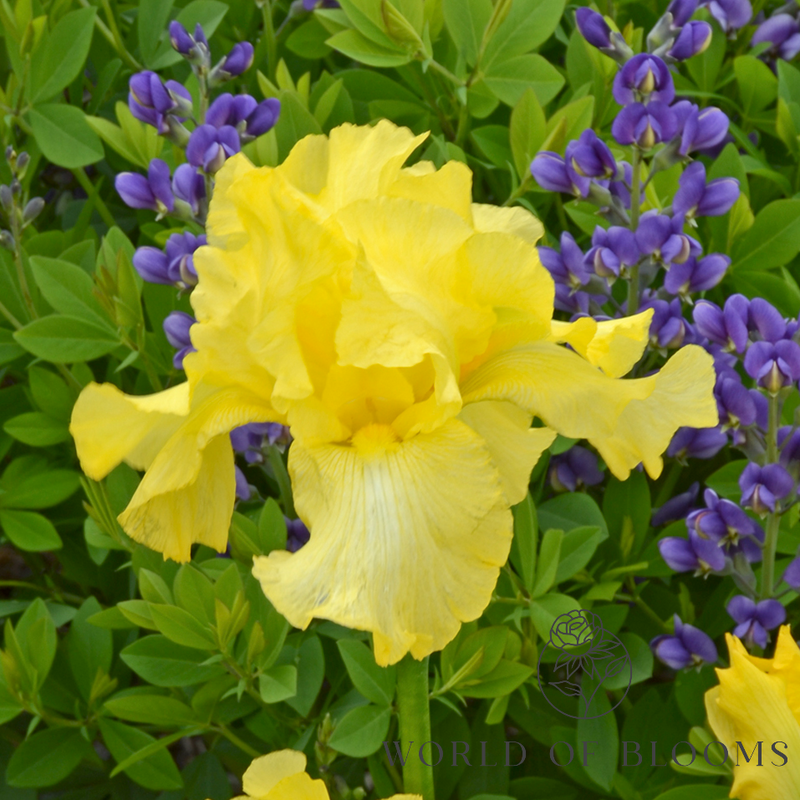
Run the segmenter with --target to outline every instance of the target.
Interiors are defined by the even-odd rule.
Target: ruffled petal
[[[530,413],[537,415],[551,428],[571,438],[586,438],[600,451],[612,472],[623,480],[640,461],[653,477],[661,473],[661,456],[678,427],[710,427],[717,423],[717,410],[713,395],[714,373],[712,358],[699,347],[687,346],[677,353],[658,374],[635,380],[618,380],[605,375],[576,353],[551,343],[541,342],[512,347],[494,356],[467,377],[461,386],[464,403],[491,399],[512,401]]]
[[[648,342],[649,331],[654,309],[649,309],[633,316],[599,322],[587,317],[580,318],[570,323],[553,321],[551,328],[551,341],[569,344],[592,364],[601,368],[607,375],[617,378],[625,376],[640,359]]]
[[[458,161],[449,161],[437,170],[431,162],[419,162],[430,167],[420,168],[419,164],[413,167],[402,169],[396,179],[387,189],[388,196],[403,198],[424,204],[433,204],[453,211],[468,223],[472,222],[471,202],[472,188],[472,172],[466,164]]]
[[[187,561],[191,555],[191,544],[198,542],[224,552],[235,497],[234,454],[227,434],[234,428],[249,422],[272,421],[270,408],[260,403],[258,399],[233,390],[223,390],[210,395],[194,409],[161,448],[150,465],[128,506],[119,517],[120,524],[133,539],[178,561]]]
[[[301,752],[288,749],[273,752],[255,759],[246,770],[242,779],[242,786],[246,794],[254,798],[260,798],[269,794],[277,784],[288,777],[305,772],[307,761],[305,754]]]
[[[302,773],[283,779],[265,796],[260,796],[257,800],[329,800],[329,795],[323,780],[312,780],[309,775]]]
[[[477,231],[488,233],[492,232],[509,234],[519,237],[529,244],[535,244],[543,236],[544,230],[542,224],[535,216],[525,209],[519,206],[508,208],[487,204],[480,204],[474,203],[472,207],[473,224]]]
[[[556,432],[547,428],[531,428],[531,415],[512,403],[496,401],[483,401],[465,406],[457,417],[477,432],[485,441],[502,479],[504,492],[511,506],[521,502],[527,494],[531,471],[543,453],[554,441]]]
[[[99,481],[123,461],[136,469],[147,469],[163,445],[184,421],[189,412],[189,383],[184,383],[150,396],[127,396],[112,384],[90,383],[81,393],[73,409],[70,425],[70,432],[74,439],[82,469],[91,479]]]
[[[289,455],[297,511],[312,532],[311,541],[295,554],[282,552],[255,559],[254,573],[270,601],[296,627],[305,628],[314,617],[329,619],[346,626],[373,632],[376,660],[381,665],[397,662],[409,650],[416,659],[443,648],[456,634],[461,623],[478,617],[489,602],[501,565],[506,561],[511,541],[512,522],[499,471],[484,440],[471,427],[452,419],[436,431],[399,442],[388,426],[371,426],[354,436],[354,446],[321,445],[309,448],[295,441]]]
[[[731,796],[756,800],[771,800],[794,797],[800,784],[800,762],[792,756],[800,751],[800,726],[788,707],[785,683],[780,677],[765,673],[732,644],[732,637],[728,636],[731,661],[730,669],[717,669],[720,685],[706,693],[706,707],[710,724],[719,739],[729,750],[736,764],[737,742],[741,741],[749,755],[758,743],[763,741],[763,758],[759,767],[757,755],[748,763],[741,756],[735,769]],[[773,743],[786,743],[778,745],[778,752],[788,756],[787,763],[770,751]]]

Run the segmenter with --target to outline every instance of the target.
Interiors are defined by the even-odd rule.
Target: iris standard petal
[[[329,619],[346,626],[373,632],[376,660],[381,665],[397,662],[409,650],[417,659],[443,647],[456,633],[461,623],[479,617],[487,603],[510,547],[512,520],[500,473],[484,440],[465,423],[453,419],[435,431],[400,443],[387,426],[370,426],[355,437],[355,447],[326,444],[308,448],[295,441],[289,455],[297,510],[312,532],[309,543],[295,554],[275,553],[255,560],[254,573],[270,601],[296,627],[305,628],[314,617]]]

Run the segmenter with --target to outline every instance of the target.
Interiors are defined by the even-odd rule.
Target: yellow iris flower
[[[322,780],[313,780],[305,773],[306,757],[303,753],[291,750],[282,750],[255,759],[244,773],[243,780],[243,789],[245,794],[233,800],[329,800],[329,794]],[[390,800],[421,800],[419,795],[402,794],[393,796]]]
[[[705,703],[709,722],[718,740],[727,747],[732,763],[740,763],[734,769],[734,782],[729,797],[741,800],[786,800],[800,796],[800,657],[800,651],[788,625],[780,629],[773,660],[751,656],[739,639],[728,634],[726,638],[730,657],[730,668],[716,670],[720,684],[706,692]],[[764,757],[759,759],[758,742]]]
[[[717,424],[712,358],[699,347],[685,346],[656,375],[619,381],[639,359],[647,342],[651,311],[616,321],[553,322],[554,282],[539,261],[535,244],[543,232],[539,221],[523,208],[501,208],[471,203],[471,171],[462,163],[402,165],[425,138],[384,120],[373,127],[347,125],[300,141],[278,168],[255,168],[243,154],[232,157],[218,174],[208,221],[208,242],[194,257],[199,282],[191,298],[198,323],[190,329],[195,352],[184,359],[188,382],[149,397],[127,396],[110,384],[87,386],[76,404],[71,425],[83,469],[98,480],[122,461],[147,472],[120,522],[132,538],[177,560],[187,560],[193,541],[224,550],[234,499],[234,463],[227,432],[248,422],[288,423],[294,437],[288,461],[297,511],[311,531],[311,541],[295,554],[280,551],[256,560],[254,572],[274,606],[296,627],[305,628],[314,617],[373,632],[377,663],[395,663],[409,650],[416,659],[441,648],[486,608],[513,536],[510,507],[524,499],[532,467],[557,434],[589,440],[621,480],[641,461],[653,477],[663,469],[661,456],[678,426],[709,427]],[[530,428],[533,414],[547,427]]]

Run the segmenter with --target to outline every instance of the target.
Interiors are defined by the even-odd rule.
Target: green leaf
[[[286,47],[292,52],[308,60],[322,59],[330,55],[331,49],[324,43],[330,34],[322,25],[315,16],[311,19],[294,29],[286,41]]]
[[[471,68],[476,64],[479,50],[485,29],[491,17],[493,9],[491,0],[443,0],[442,9],[446,26],[460,54]]]
[[[156,55],[160,42],[164,36],[174,0],[141,0],[138,5],[137,22],[138,39],[142,60],[146,66],[150,66]]]
[[[287,701],[290,706],[303,716],[308,714],[321,688],[325,673],[324,653],[319,638],[315,636],[305,640],[299,649],[295,663],[298,670],[298,688],[296,696],[291,698]]]
[[[120,345],[117,335],[108,327],[77,317],[62,315],[51,315],[33,321],[14,334],[16,340],[27,350],[38,357],[54,363],[72,363],[95,359],[110,352]]]
[[[593,526],[577,527],[563,535],[558,566],[554,582],[557,584],[573,576],[587,565],[598,546],[607,538],[599,527]]]
[[[509,147],[508,134],[508,128],[501,125],[489,125],[473,129],[470,136],[482,152],[495,166],[505,170],[512,161],[512,155]]]
[[[83,603],[71,623],[67,639],[68,647],[68,656],[71,670],[82,697],[88,701],[94,681],[99,671],[107,675],[110,673],[113,653],[112,631],[97,627],[89,622],[89,618],[101,611],[100,603],[93,597],[89,597]]]
[[[4,328],[0,328],[0,366],[14,360],[26,352],[21,346],[14,341],[13,336],[13,332]]]
[[[648,643],[634,633],[622,632],[619,637],[631,660],[631,671],[624,669],[616,675],[606,678],[603,684],[604,689],[615,690],[627,690],[628,686],[648,680],[652,677],[654,660],[652,651]],[[680,673],[678,678],[685,673]],[[714,674],[710,670],[708,674]]]
[[[529,613],[538,634],[545,641],[549,640],[551,628],[556,618],[571,611],[580,610],[580,606],[575,598],[562,594],[550,593],[531,602]]]
[[[538,523],[536,509],[529,492],[522,502],[513,507],[514,523],[514,536],[510,556],[512,564],[522,578],[524,584],[528,591],[532,591],[536,571],[538,532]]]
[[[712,39],[708,48],[700,54],[688,60],[686,64],[689,73],[699,89],[704,92],[713,92],[716,86],[717,79],[725,56],[727,41],[723,31],[714,25]]]
[[[73,169],[95,163],[103,159],[104,155],[102,144],[98,137],[86,121],[83,111],[73,106],[58,104],[48,104],[35,107],[29,112],[31,128],[38,144],[46,158],[58,166]]]
[[[610,701],[603,690],[597,692],[591,704],[591,712],[594,718],[578,718],[576,736],[578,745],[581,749],[586,741],[587,754],[594,753],[585,759],[581,758],[580,763],[588,777],[604,789],[610,791],[618,763],[619,735],[615,716],[612,712]],[[594,687],[584,679],[584,694],[589,697]]]
[[[294,145],[308,134],[320,134],[322,130],[319,124],[311,113],[306,109],[297,93],[293,91],[285,91],[280,94],[281,106],[281,111],[279,119],[274,129],[276,134],[279,151],[279,158],[282,162],[286,157]]]
[[[507,18],[499,27],[487,45],[483,62],[487,66],[529,52],[547,40],[556,29],[564,11],[565,0],[514,0]]]
[[[70,775],[83,758],[93,754],[91,748],[78,729],[74,728],[57,727],[35,733],[16,747],[7,766],[6,779],[9,785],[21,788],[27,787],[34,788],[52,786]]]
[[[25,660],[36,672],[36,688],[40,687],[44,682],[50,671],[56,652],[56,634],[55,623],[49,609],[41,599],[37,598],[28,607],[18,621],[14,631]]]
[[[68,423],[76,397],[63,379],[52,371],[43,367],[31,366],[28,371],[31,393],[35,403],[41,410],[54,419]]]
[[[504,654],[508,638],[508,629],[503,626],[492,626],[479,629],[468,635],[459,646],[452,664],[452,669],[447,669],[447,679],[458,673],[463,672],[462,678],[458,685],[467,685],[473,681],[486,675],[496,668]]]
[[[494,698],[510,694],[529,678],[534,672],[533,668],[518,662],[501,659],[495,668],[475,685],[463,686],[459,688],[459,692],[465,696],[479,698]]]
[[[491,91],[503,102],[512,107],[516,105],[528,88],[533,90],[540,104],[544,106],[558,94],[565,82],[564,78],[552,64],[538,54],[520,56],[492,63],[484,75],[484,81]]]
[[[267,703],[277,703],[293,697],[297,694],[297,668],[293,665],[281,665],[270,668],[259,675],[259,689],[262,699]]]
[[[762,271],[788,264],[800,251],[800,200],[784,199],[771,202],[759,212],[753,225],[737,244],[732,255],[733,260],[732,269],[736,271]]]
[[[182,608],[170,605],[151,603],[149,610],[155,624],[159,631],[172,641],[183,646],[206,651],[216,649],[216,641],[210,630],[187,611]]]
[[[0,526],[7,537],[18,548],[26,552],[44,552],[60,549],[63,545],[62,541],[54,526],[46,517],[34,512],[15,510],[0,510]]]
[[[546,531],[542,539],[536,569],[536,579],[531,593],[534,598],[545,594],[553,585],[557,572],[564,532],[557,529],[551,529]]]
[[[125,664],[145,680],[158,687],[187,686],[207,681],[224,674],[225,670],[219,663],[203,664],[208,655],[175,643],[162,635],[149,635],[135,642],[124,649],[120,655]]]
[[[577,527],[590,526],[597,526],[608,536],[608,531],[605,519],[602,512],[595,502],[589,495],[581,493],[565,493],[543,503],[537,509],[540,529],[559,528],[567,532]]]
[[[192,709],[184,703],[172,697],[154,694],[143,694],[138,693],[113,697],[107,700],[104,705],[105,709],[115,716],[127,721],[156,725],[160,727],[171,728],[196,724],[198,720]]]
[[[113,332],[110,322],[95,294],[95,284],[89,274],[79,267],[63,260],[48,258],[41,256],[31,256],[30,261],[31,268],[38,287],[49,304],[59,313],[84,319],[88,321],[108,328]]]
[[[395,666],[381,667],[376,664],[372,651],[363,643],[354,639],[340,639],[336,643],[354,687],[367,699],[379,705],[390,705],[394,697],[396,678]]]
[[[724,498],[738,501],[741,495],[741,489],[738,482],[741,474],[749,462],[745,459],[737,459],[726,464],[707,478],[705,482],[707,487],[713,490],[719,495]]]
[[[370,705],[355,708],[350,711],[338,722],[328,743],[331,748],[345,755],[356,758],[366,757],[377,751],[386,738],[391,718],[391,709],[384,707]]]
[[[743,111],[749,116],[769,106],[776,99],[778,92],[778,82],[776,76],[762,60],[750,55],[743,55],[734,59],[734,70],[736,75]]]
[[[377,67],[394,67],[401,66],[410,62],[413,57],[399,47],[379,44],[369,39],[356,30],[346,30],[338,33],[326,40],[328,46],[361,63]]]
[[[89,53],[95,21],[95,8],[89,7],[70,12],[64,15],[52,30],[44,34],[31,62],[31,101],[35,103],[52,98],[72,83],[80,73]]]
[[[86,122],[99,137],[116,152],[131,163],[146,169],[147,165],[130,139],[126,131],[107,119],[95,116],[87,115]]]
[[[31,446],[40,447],[48,446],[67,441],[71,438],[67,424],[40,412],[28,412],[12,418],[3,425],[3,430],[15,439]]]
[[[274,498],[269,498],[264,505],[258,520],[257,541],[261,554],[267,555],[274,550],[285,550],[287,539],[287,530],[286,521],[278,504]]]
[[[533,89],[527,88],[523,94],[511,114],[509,134],[512,153],[519,178],[524,181],[529,175],[529,169],[532,160],[541,147],[546,135],[546,120],[544,112]]]
[[[210,625],[215,619],[215,597],[214,588],[208,578],[199,570],[191,564],[185,564],[178,570],[173,582],[173,589],[175,600],[180,607],[191,614],[198,620]]]
[[[80,479],[78,473],[64,469],[49,470],[47,459],[30,455],[15,459],[7,468],[0,479],[0,508],[39,509],[56,505],[71,496],[80,487]]]
[[[705,800],[723,800],[729,797],[729,793],[730,787],[710,785],[708,782],[681,786],[658,795],[654,800],[696,800],[701,797]]]
[[[125,773],[138,784],[154,791],[180,789],[183,785],[180,774],[171,757],[165,748],[168,743],[168,737],[158,740],[143,731],[113,720],[102,718],[98,722],[106,746],[118,764],[122,764],[137,752],[149,747],[158,747],[155,752],[125,768]]]

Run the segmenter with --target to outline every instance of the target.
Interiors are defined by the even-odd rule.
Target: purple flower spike
[[[664,281],[664,287],[669,293],[686,298],[693,293],[707,290],[714,287],[721,281],[731,262],[730,257],[720,254],[711,254],[699,260],[691,256],[686,262],[673,264],[669,269]]]
[[[700,162],[694,161],[685,169],[679,181],[679,188],[673,200],[673,213],[690,219],[699,216],[718,216],[727,213],[739,197],[740,192],[738,180],[731,178],[720,178],[706,184],[705,166]]]
[[[771,46],[767,53],[774,58],[779,58],[789,61],[800,52],[800,25],[794,17],[788,14],[781,13],[773,15],[759,26],[751,40],[751,46],[768,41]]]
[[[715,391],[720,421],[724,428],[738,429],[742,427],[748,427],[756,422],[757,416],[757,408],[753,390],[748,390],[741,382],[736,372],[733,377],[725,377],[718,381]]]
[[[659,540],[658,545],[662,557],[669,567],[677,572],[693,572],[696,577],[706,577],[713,572],[720,572],[724,570],[726,563],[726,558],[721,548],[715,543],[701,537],[695,532],[690,532],[688,539],[673,537],[667,537]]]
[[[683,27],[691,18],[695,12],[698,6],[698,0],[672,0],[667,9],[673,16],[673,23],[674,27],[679,28]]]
[[[533,177],[541,187],[549,191],[571,194],[577,197],[586,197],[589,189],[590,179],[586,178],[581,178],[576,186],[568,171],[566,162],[559,154],[549,151],[542,151],[534,158],[530,168]]]
[[[581,177],[608,179],[617,175],[617,164],[608,146],[599,138],[593,130],[589,129],[582,133],[579,139],[568,143],[565,154],[565,162]]]
[[[585,265],[585,256],[570,233],[565,232],[561,234],[560,245],[560,252],[545,246],[539,246],[539,253],[542,263],[548,270],[556,283],[569,287],[572,292],[587,284],[591,276]]]
[[[651,641],[650,645],[656,657],[668,666],[677,670],[704,664],[717,662],[718,656],[716,647],[709,636],[694,626],[684,624],[676,614],[674,618],[675,630],[674,635],[662,635],[655,638]]]
[[[288,428],[276,423],[250,423],[233,429],[230,434],[231,441],[234,451],[244,454],[246,461],[250,464],[263,463],[264,459],[263,449],[269,444],[274,444],[278,442],[286,445],[291,439]]]
[[[723,30],[727,33],[740,29],[749,23],[752,17],[752,7],[749,0],[710,0],[707,5],[709,11],[712,16],[719,23]]]
[[[711,342],[721,345],[726,351],[731,352],[744,353],[748,343],[748,321],[750,301],[742,295],[737,294],[729,297],[723,310],[714,304],[706,301],[701,301],[696,304],[693,313],[694,321],[700,334],[708,338]]]
[[[727,435],[718,428],[712,428],[698,429],[685,427],[678,430],[672,440],[667,450],[667,455],[676,458],[683,463],[688,458],[709,459],[716,455],[728,442]]]
[[[755,298],[750,302],[748,324],[751,331],[758,333],[763,340],[774,343],[778,342],[785,337],[787,329],[786,321],[778,311],[768,302],[762,298]]]
[[[778,442],[780,450],[780,455],[779,460],[781,464],[792,475],[795,480],[800,480],[800,430],[793,430],[791,426],[784,426],[779,429],[778,436]]]
[[[167,257],[162,251],[155,247],[145,246],[137,249],[133,256],[132,262],[134,267],[142,278],[147,282],[159,284],[170,284],[172,281],[169,276],[169,262]]]
[[[668,55],[678,61],[686,60],[705,51],[711,43],[713,31],[710,25],[703,21],[695,21],[689,23],[682,29]]]
[[[252,490],[243,471],[237,466],[235,466],[235,492],[236,498],[244,502],[249,501],[252,494]]]
[[[681,137],[679,152],[680,156],[687,156],[690,152],[709,150],[724,140],[728,133],[729,121],[727,116],[719,108],[709,107],[702,109],[688,101],[679,101],[671,107],[677,121],[676,131]]]
[[[166,115],[176,115],[181,121],[192,112],[192,101],[191,96],[184,86],[175,81],[168,81],[166,85],[162,84],[161,79],[153,71],[143,71],[132,76],[129,81],[129,90],[128,105],[134,117],[156,128],[161,135],[166,135],[170,130]]]
[[[190,338],[190,328],[197,322],[194,318],[182,311],[172,311],[165,319],[163,323],[164,332],[170,344],[179,350],[173,357],[173,363],[176,369],[182,369],[184,358],[191,352],[195,351]]]
[[[690,531],[694,530],[700,535],[724,547],[729,551],[748,539],[757,536],[758,527],[738,505],[726,499],[720,499],[713,490],[707,489],[704,494],[704,498],[707,508],[693,512],[686,518],[687,527]]]
[[[794,481],[787,471],[779,464],[768,464],[763,467],[751,462],[744,470],[739,479],[739,485],[742,492],[741,504],[750,508],[762,517],[776,510],[776,502],[788,496],[794,488]]]
[[[612,134],[618,143],[625,145],[635,144],[644,149],[648,149],[661,142],[668,141],[674,137],[678,129],[676,117],[672,109],[663,102],[653,101],[646,106],[640,103],[633,103],[623,108],[612,124]]]
[[[595,11],[587,7],[581,7],[576,11],[575,16],[577,27],[584,38],[590,44],[599,49],[606,48],[610,48],[612,45],[610,38],[611,30],[602,15]]]
[[[651,523],[653,527],[659,527],[685,518],[694,508],[699,492],[699,483],[695,481],[688,490],[671,498],[652,514]]]
[[[642,310],[653,307],[654,311],[649,333],[652,346],[662,349],[671,349],[681,347],[689,331],[687,323],[683,318],[680,300],[676,299],[670,302],[658,299],[651,299],[642,304]]]
[[[187,59],[191,64],[203,64],[208,66],[210,59],[210,49],[202,27],[199,23],[195,26],[194,36],[190,35],[178,21],[172,21],[169,26],[169,34],[171,43],[174,49]]]
[[[787,584],[789,586],[796,591],[800,590],[800,557],[796,557],[789,565],[786,569],[783,575],[783,579]]]
[[[783,387],[791,385],[800,378],[800,345],[790,340],[781,340],[774,344],[763,341],[752,344],[745,355],[744,366],[747,373],[772,394],[777,394]]]
[[[669,69],[664,61],[660,57],[645,53],[641,53],[628,60],[616,76],[613,87],[613,95],[616,101],[622,106],[641,101],[656,101],[666,104],[671,103],[675,96],[675,88]]]
[[[202,124],[192,132],[186,151],[186,155],[189,163],[197,167],[202,167],[207,173],[212,174],[219,170],[229,157],[240,151],[239,135],[235,128],[227,125],[217,129],[213,125]]]
[[[123,172],[116,176],[115,186],[123,201],[130,207],[140,209],[150,209],[156,211],[161,215],[174,210],[174,198],[171,187],[169,169],[168,165],[160,159],[153,159],[150,163],[147,178],[135,173]]]
[[[568,491],[573,492],[583,486],[592,486],[601,483],[603,479],[603,473],[599,470],[597,456],[586,448],[575,446],[566,452],[554,457],[551,462],[550,480],[554,488],[558,491]]]
[[[237,77],[249,69],[253,62],[254,54],[254,49],[252,44],[246,41],[235,44],[229,54],[224,58],[219,67],[219,71],[227,78]]]
[[[597,225],[592,238],[593,247],[588,251],[585,260],[586,265],[594,269],[595,273],[601,277],[608,278],[615,278],[619,276],[622,270],[636,264],[641,254],[634,235],[628,228],[613,226],[607,230]]]
[[[658,260],[668,262],[683,263],[691,256],[695,256],[701,252],[701,246],[694,238],[683,233],[683,219],[679,217],[671,218],[653,211],[643,214],[635,234],[637,244],[642,253],[649,255]]]
[[[777,600],[769,599],[756,603],[752,599],[739,595],[732,598],[727,605],[727,610],[730,616],[738,623],[733,633],[749,646],[755,644],[762,648],[766,647],[768,639],[767,632],[783,624],[786,618],[786,611],[783,605]]]
[[[171,43],[174,49],[183,56],[188,56],[195,43],[193,39],[181,23],[174,19],[170,24],[168,29]]]

